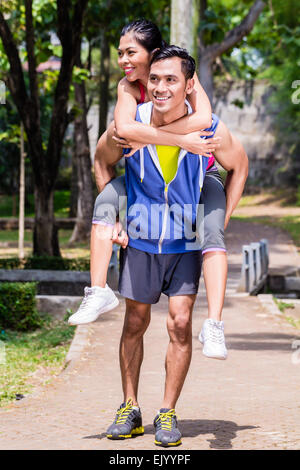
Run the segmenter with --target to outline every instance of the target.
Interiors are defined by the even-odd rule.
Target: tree
[[[48,15],[53,16],[62,50],[61,66],[53,97],[53,106],[49,133],[46,146],[43,141],[43,130],[41,124],[41,111],[38,80],[36,47],[38,41],[41,45],[42,35],[36,41],[35,32],[35,25],[39,20],[35,20],[33,16],[33,0],[25,0],[25,39],[28,67],[28,86],[23,71],[17,41],[13,29],[12,13],[4,1],[0,16],[0,36],[10,67],[6,77],[6,82],[23,123],[27,137],[29,154],[32,166],[34,178],[35,214],[34,239],[34,255],[59,255],[59,249],[57,229],[54,218],[53,203],[54,184],[57,177],[64,135],[69,121],[69,117],[67,105],[76,51],[81,38],[82,20],[88,0],[61,0],[45,2],[35,2],[35,8],[40,8],[41,22],[43,18],[42,11],[46,7]],[[48,25],[48,36],[52,30]],[[51,26],[51,19],[47,18]]]
[[[210,44],[207,44],[205,40],[205,31],[212,28],[209,16],[205,15],[207,14],[208,3],[207,0],[200,0],[200,18],[202,23],[198,39],[198,47],[199,75],[201,83],[212,103],[213,95],[213,71],[212,67],[217,58],[239,44],[242,39],[250,33],[253,28],[255,23],[266,4],[261,0],[256,0],[252,5],[248,12],[238,24],[224,35],[221,41]]]
[[[77,212],[76,223],[69,243],[85,241],[89,238],[91,228],[92,214],[94,203],[93,181],[92,180],[90,152],[87,119],[87,108],[86,99],[85,80],[78,77],[74,84],[75,92],[75,104],[77,111],[74,123],[74,152],[73,157],[76,163],[78,192],[77,205]],[[79,70],[82,69],[81,54],[81,41],[77,47],[75,64]]]

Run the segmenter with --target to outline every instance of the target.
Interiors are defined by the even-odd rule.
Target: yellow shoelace
[[[129,398],[126,403],[125,407],[124,407],[117,411],[118,419],[117,417],[116,424],[123,424],[125,423],[128,416],[131,412],[132,410],[133,400],[130,398]]]
[[[160,419],[162,429],[165,430],[171,431],[172,429],[172,418],[175,414],[175,409],[172,409],[165,413],[160,413],[159,416],[156,421],[159,421]]]

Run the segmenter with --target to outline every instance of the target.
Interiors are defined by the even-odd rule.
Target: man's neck
[[[183,105],[178,108],[167,113],[163,113],[159,112],[153,105],[151,120],[151,125],[154,127],[158,127],[166,125],[171,123],[183,117],[187,114],[188,114],[188,108],[184,101]]]

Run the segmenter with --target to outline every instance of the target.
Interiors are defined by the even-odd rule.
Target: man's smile
[[[158,96],[154,94],[153,95],[154,99],[160,102],[164,102],[171,98],[170,96]]]

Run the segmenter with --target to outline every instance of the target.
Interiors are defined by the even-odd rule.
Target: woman
[[[220,179],[211,154],[220,145],[217,137],[206,141],[199,139],[199,136],[209,136],[209,132],[199,132],[199,129],[210,127],[212,122],[211,107],[207,96],[200,84],[196,75],[194,76],[195,86],[188,99],[195,113],[186,116],[173,123],[158,129],[135,121],[137,104],[149,101],[146,86],[148,80],[150,59],[153,52],[164,45],[159,29],[151,21],[139,20],[124,27],[122,31],[118,51],[118,63],[126,76],[118,84],[118,98],[115,110],[115,122],[110,125],[108,131],[101,137],[96,149],[103,161],[116,150],[106,143],[114,138],[119,146],[133,148],[126,157],[132,155],[138,147],[142,147],[146,144],[177,146],[196,154],[210,156],[206,174],[211,177],[208,185],[204,184],[201,203],[210,208],[210,214],[214,208],[209,202],[210,193],[218,192],[219,197],[218,203],[224,208],[226,204],[224,189],[220,189]],[[119,207],[119,196],[126,196],[124,177],[116,178],[104,186],[112,177],[106,167],[106,181],[98,181],[98,188],[103,190],[98,196],[95,204],[91,237],[91,288],[85,288],[85,296],[79,310],[68,319],[70,324],[79,324],[94,321],[101,314],[118,306],[118,300],[106,283],[107,272],[112,252],[115,222]],[[204,277],[208,295],[209,317],[212,326],[220,323],[226,283],[227,267],[226,250],[223,242],[217,245],[211,241],[217,239],[212,232],[217,229],[215,225],[211,227],[207,224],[208,228],[205,232],[203,255]],[[219,222],[218,233],[224,234],[224,218]],[[219,356],[226,359],[226,349],[223,343]],[[112,137],[114,126],[118,135],[124,138]],[[125,234],[120,244],[126,245]],[[216,277],[221,280],[216,287]],[[217,277],[215,272],[222,273]],[[213,353],[210,357],[216,357]]]

